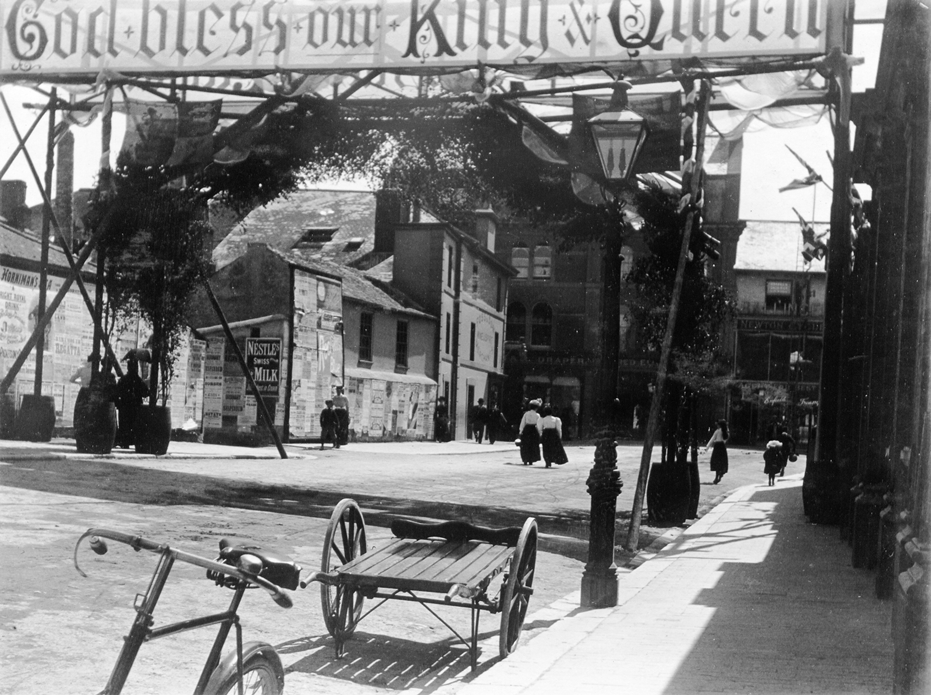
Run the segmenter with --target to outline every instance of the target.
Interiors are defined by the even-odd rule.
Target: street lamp
[[[589,119],[588,122],[605,177],[612,182],[620,182],[629,178],[637,158],[649,133],[648,125],[643,117],[628,109],[627,91],[632,87],[628,82],[620,81],[616,83],[608,110]]]

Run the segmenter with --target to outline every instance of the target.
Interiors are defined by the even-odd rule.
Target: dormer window
[[[356,237],[349,239],[344,248],[344,252],[353,252],[359,250],[364,243],[364,239],[360,237]]]
[[[294,244],[293,248],[320,248],[326,243],[331,241],[338,228],[328,228],[310,228],[304,231],[299,240]]]

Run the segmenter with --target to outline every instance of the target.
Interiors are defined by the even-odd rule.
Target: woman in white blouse
[[[540,460],[540,433],[537,426],[540,417],[538,411],[542,401],[536,400],[531,400],[528,405],[528,409],[524,413],[519,426],[520,438],[520,448],[521,458],[524,465],[531,465],[535,462]]]
[[[718,426],[705,448],[706,453],[710,447],[712,451],[710,462],[710,468],[717,474],[712,484],[718,484],[728,470],[728,457],[726,445],[729,438],[729,433],[727,423],[724,419],[718,421]]]
[[[553,415],[551,406],[547,404],[541,410],[541,417],[536,425],[539,431],[543,458],[548,469],[553,463],[560,465],[565,464],[568,460],[563,446],[561,442],[562,436],[561,419]]]

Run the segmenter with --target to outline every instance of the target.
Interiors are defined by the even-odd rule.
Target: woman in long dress
[[[728,470],[728,456],[726,447],[726,443],[729,437],[727,422],[723,419],[718,421],[718,426],[705,448],[706,453],[710,447],[712,450],[710,468],[717,474],[712,484],[718,484]]]
[[[540,418],[537,425],[539,431],[543,458],[548,469],[554,464],[561,465],[567,463],[568,459],[562,444],[562,424],[560,418],[553,415],[551,406],[547,404],[542,409]]]
[[[524,413],[519,426],[520,436],[520,448],[521,458],[524,465],[531,465],[535,462],[541,460],[540,443],[540,434],[537,427],[537,423],[540,417],[538,411],[542,402],[538,400],[532,400],[529,404],[529,409]]]

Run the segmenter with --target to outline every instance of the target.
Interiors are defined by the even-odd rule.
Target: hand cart
[[[312,581],[320,582],[323,616],[328,632],[334,638],[337,659],[343,655],[344,646],[361,620],[389,599],[420,603],[469,648],[472,670],[477,667],[479,618],[481,611],[501,614],[499,653],[503,659],[517,648],[533,587],[536,559],[538,531],[535,519],[527,518],[522,527],[494,529],[456,521],[430,524],[398,519],[390,526],[395,538],[377,550],[367,551],[365,523],[360,509],[354,500],[344,499],[334,508],[326,533],[320,570],[301,582],[304,588]],[[471,640],[467,641],[431,608],[431,604],[469,608],[471,612]],[[496,577],[501,579],[497,594],[489,598],[489,589]],[[378,603],[363,614],[364,599],[381,599]]]

